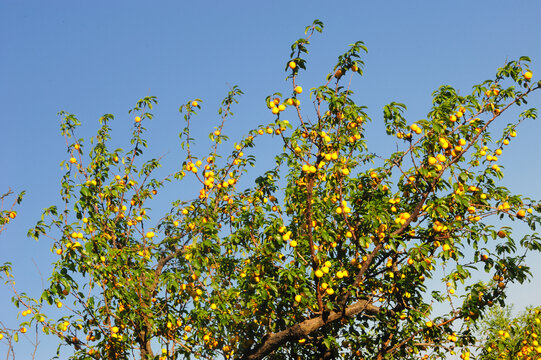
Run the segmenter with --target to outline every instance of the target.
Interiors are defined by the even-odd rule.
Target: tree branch
[[[368,300],[360,300],[348,307],[342,312],[330,312],[327,317],[322,315],[304,321],[277,333],[271,333],[265,336],[260,344],[250,351],[238,359],[243,360],[256,360],[261,359],[279,348],[289,341],[297,339],[303,338],[314,332],[325,325],[339,320],[345,317],[353,317],[363,312],[370,314],[376,314],[380,312],[380,308],[375,306]]]

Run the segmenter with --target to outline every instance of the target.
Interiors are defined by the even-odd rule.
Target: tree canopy
[[[505,167],[497,159],[515,138],[521,122],[536,119],[536,109],[526,107],[517,118],[511,110],[526,105],[528,95],[541,87],[533,81],[527,56],[504,64],[492,79],[473,86],[470,94],[462,95],[446,84],[435,91],[425,120],[407,121],[405,104],[389,103],[382,111],[387,135],[396,139],[396,151],[384,155],[368,151],[365,128],[370,119],[364,106],[355,101],[352,82],[363,74],[365,45],[360,41],[350,45],[321,85],[312,88],[306,105],[299,100],[304,92],[301,73],[309,68],[308,49],[312,36],[324,28],[317,19],[293,45],[284,65],[290,90],[285,94],[276,92],[265,99],[272,122],[250,130],[245,136],[230,141],[223,128],[243,92],[234,85],[218,110],[220,119],[209,137],[209,152],[196,154],[190,133],[203,99],[191,99],[179,108],[186,124],[179,134],[186,160],[166,177],[154,176],[161,159],[146,159],[145,123],[154,120],[152,112],[158,101],[152,95],[139,100],[130,112],[134,119],[129,149],[110,148],[112,114],[102,115],[98,133],[89,141],[77,133],[80,122],[74,114],[61,112],[61,132],[66,137],[68,156],[63,162],[62,205],[48,207],[28,236],[51,240],[51,250],[59,256],[46,288],[39,298],[18,292],[14,302],[26,315],[19,329],[2,330],[14,338],[34,325],[59,338],[60,346],[68,346],[71,359],[271,359],[398,359],[441,358],[452,352],[470,359],[470,347],[476,343],[476,325],[491,306],[504,303],[508,283],[525,281],[531,274],[523,259],[528,251],[541,251],[540,236],[534,232],[541,220],[539,202],[500,186]],[[165,212],[147,205],[173,182],[199,184],[198,193],[179,196]],[[259,137],[277,138],[275,161],[265,173],[253,175],[249,167],[255,163]],[[521,238],[514,236],[512,227],[496,226],[502,218],[525,223],[532,232]],[[256,178],[252,185],[242,189],[238,183],[242,177]],[[3,267],[10,282],[10,266]],[[492,280],[479,280],[484,273]]]
[[[541,331],[541,321],[540,308],[531,308],[527,310],[515,317],[512,314],[512,307],[507,307],[503,308],[498,306],[489,311],[481,323],[480,329],[482,350],[481,355],[483,359],[538,359],[541,355],[541,348],[539,345],[538,335]]]

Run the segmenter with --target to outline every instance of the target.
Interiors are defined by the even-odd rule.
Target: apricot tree
[[[538,337],[541,332],[541,319],[540,308],[531,308],[515,317],[512,316],[510,307],[495,307],[489,311],[481,323],[480,330],[482,334],[482,350],[481,354],[482,358],[487,360],[494,359],[537,359],[541,358],[541,348]]]
[[[154,96],[141,99],[130,112],[134,123],[129,151],[110,148],[112,114],[100,117],[101,127],[89,146],[77,134],[77,116],[63,112],[61,130],[66,139],[68,153],[62,185],[63,207],[50,207],[29,234],[34,238],[53,237],[52,249],[58,256],[49,284],[36,304],[18,301],[16,305],[33,309],[32,316],[23,326],[36,324],[74,350],[71,359],[112,358],[170,359],[183,358],[288,359],[307,358],[412,359],[444,356],[453,351],[469,358],[468,346],[475,344],[474,327],[490,305],[504,302],[507,283],[525,281],[530,273],[524,261],[524,252],[541,250],[541,243],[533,228],[540,223],[540,204],[498,185],[505,171],[497,159],[516,135],[519,123],[536,118],[536,109],[526,109],[517,117],[508,115],[511,109],[524,105],[529,94],[541,86],[533,82],[527,57],[505,63],[493,79],[474,86],[471,94],[462,95],[446,84],[433,93],[433,105],[425,119],[408,123],[403,103],[391,103],[382,109],[387,135],[396,138],[398,151],[390,154],[375,154],[367,150],[365,128],[370,120],[365,107],[355,102],[350,79],[363,73],[365,45],[358,41],[342,54],[323,85],[310,90],[311,105],[302,107],[300,74],[306,69],[309,40],[315,32],[322,32],[323,24],[317,20],[306,29],[306,36],[293,43],[285,68],[292,88],[287,95],[276,93],[266,98],[270,122],[252,130],[236,142],[228,156],[222,147],[231,145],[223,129],[242,90],[233,86],[219,109],[220,122],[209,136],[211,145],[207,154],[195,154],[190,129],[203,101],[196,98],[179,107],[187,124],[180,134],[186,157],[182,166],[163,179],[154,175],[160,159],[141,160],[147,144],[144,125],[153,119]],[[241,189],[238,182],[256,159],[250,152],[261,136],[273,136],[282,146],[269,170],[256,178],[253,186]],[[200,191],[195,194],[184,194],[161,215],[146,205],[170,182],[197,183]],[[526,223],[533,232],[518,240],[510,227],[494,227],[499,217]],[[55,318],[36,308],[42,302],[58,307],[63,315]],[[491,281],[479,281],[480,273],[488,273]]]
[[[0,196],[0,234],[2,234],[10,222],[17,217],[17,212],[15,209],[16,205],[20,204],[25,193],[24,191],[18,194],[8,207],[5,204],[14,194],[11,188],[7,189],[9,190]],[[9,329],[0,318],[0,341],[5,341],[7,344],[7,356],[13,353],[13,343],[17,340],[20,329]],[[8,278],[7,282],[11,281],[11,274],[12,270],[11,263],[8,262],[0,265],[0,278],[3,278],[2,274]],[[3,334],[9,335],[7,337]]]

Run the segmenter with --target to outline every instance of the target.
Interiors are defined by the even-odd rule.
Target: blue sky
[[[127,112],[139,98],[149,95],[158,96],[159,103],[148,129],[151,157],[166,154],[165,165],[176,166],[180,160],[178,134],[183,124],[177,108],[192,98],[203,98],[203,106],[194,128],[195,136],[204,139],[218,122],[217,107],[231,86],[238,85],[245,92],[235,109],[236,117],[225,127],[225,133],[237,139],[251,128],[272,121],[263,99],[275,91],[290,92],[284,71],[291,43],[303,35],[304,27],[317,18],[325,22],[325,31],[313,37],[308,58],[308,71],[298,79],[305,89],[320,85],[348,44],[361,40],[367,45],[365,76],[354,80],[357,101],[366,105],[373,120],[367,140],[371,151],[386,153],[395,142],[385,140],[381,117],[383,105],[392,101],[404,102],[408,107],[407,117],[411,122],[425,117],[431,102],[430,94],[442,84],[450,84],[466,94],[473,85],[491,77],[505,61],[528,55],[533,61],[531,68],[537,80],[541,71],[541,1],[346,1],[339,4],[328,1],[223,2],[215,1],[184,2],[180,1],[26,1],[0,0],[0,87],[1,121],[0,192],[26,190],[27,194],[16,219],[0,237],[2,248],[0,263],[12,261],[20,289],[39,289],[41,282],[38,269],[46,279],[52,256],[47,241],[36,242],[25,237],[27,230],[38,220],[43,208],[59,202],[60,161],[66,160],[65,141],[60,137],[58,111],[63,110],[76,114],[83,123],[79,135],[86,138],[95,134],[98,117],[105,113],[114,113],[113,135],[120,145],[126,144],[133,119]],[[541,199],[541,160],[538,142],[541,126],[538,121],[521,125],[517,139],[501,158],[506,174],[503,184],[520,193]],[[519,309],[541,298],[541,277],[537,276],[531,284],[510,288],[510,300]],[[0,297],[2,319],[11,313],[7,291],[1,290]],[[262,157],[272,149],[272,143],[263,143],[258,149]],[[530,98],[530,106],[541,107],[540,93]],[[529,259],[530,264],[541,263],[541,255]],[[309,104],[308,95],[303,94],[302,103]],[[539,275],[541,266],[534,265],[534,271]]]

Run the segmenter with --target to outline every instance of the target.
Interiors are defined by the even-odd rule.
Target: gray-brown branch
[[[344,312],[331,312],[326,316],[321,315],[317,317],[306,320],[280,332],[268,334],[257,347],[240,357],[240,360],[258,360],[263,358],[279,348],[289,341],[299,339],[306,337],[320,328],[328,324],[339,320],[345,317],[353,317],[363,312],[373,315],[380,312],[380,308],[375,306],[368,300],[360,300],[355,303],[347,307]]]

